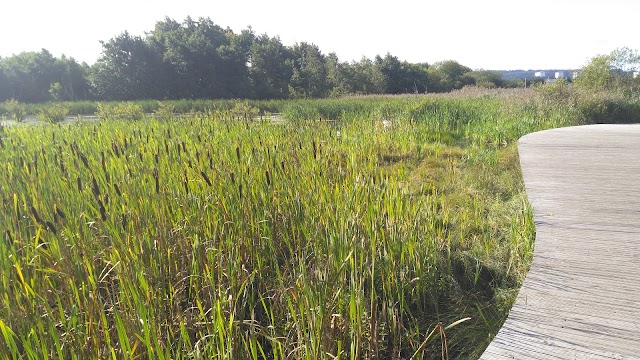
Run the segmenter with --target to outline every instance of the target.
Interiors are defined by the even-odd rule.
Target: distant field
[[[280,112],[285,120],[277,124],[245,119],[230,104],[203,103],[199,109],[184,102],[186,118],[125,121],[113,118],[90,122],[0,127],[0,295],[0,352],[10,358],[175,358],[304,358],[439,358],[442,347],[440,332],[427,336],[440,323],[446,326],[461,319],[471,318],[445,331],[448,354],[453,358],[477,358],[501,325],[528,268],[533,246],[534,226],[524,192],[515,143],[520,136],[533,131],[578,123],[567,107],[546,105],[517,92],[497,96],[425,97],[387,97],[245,103],[259,113]]]

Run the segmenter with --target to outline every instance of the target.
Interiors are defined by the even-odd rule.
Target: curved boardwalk
[[[551,130],[530,134],[522,138],[519,143],[520,158],[528,197],[533,207],[537,234],[533,263],[506,322],[480,359],[640,359],[640,125],[593,125]]]

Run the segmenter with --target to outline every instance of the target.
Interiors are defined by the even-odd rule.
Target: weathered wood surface
[[[519,140],[519,152],[527,195],[533,207],[536,230],[536,239],[533,263],[507,320],[480,359],[640,359],[640,125],[593,125],[550,130],[527,135]]]

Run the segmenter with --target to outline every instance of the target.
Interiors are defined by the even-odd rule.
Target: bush
[[[5,107],[8,112],[13,119],[17,122],[22,122],[25,118],[27,114],[26,109],[26,104],[21,103],[14,99],[10,99],[5,102]]]
[[[55,105],[48,106],[44,108],[38,113],[37,117],[42,121],[53,123],[58,123],[64,121],[65,117],[69,112],[69,108],[61,104],[53,104]]]
[[[170,120],[174,117],[175,111],[175,107],[172,103],[164,102],[158,102],[158,106],[156,110],[155,109],[154,114],[158,119],[165,120]]]
[[[99,103],[97,107],[97,111],[95,115],[102,119],[134,120],[141,120],[144,116],[144,112],[143,107],[139,104],[131,102],[121,102],[119,103]]]

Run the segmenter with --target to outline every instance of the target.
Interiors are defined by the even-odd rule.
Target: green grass
[[[124,121],[106,119],[98,123],[19,126],[0,128],[0,295],[0,355],[13,359],[164,358],[261,358],[332,359],[438,357],[442,351],[438,335],[426,336],[435,329],[446,332],[448,354],[453,358],[477,358],[501,325],[530,263],[535,229],[522,184],[515,141],[528,132],[577,122],[563,107],[543,108],[529,101],[489,97],[475,99],[396,97],[267,103],[272,111],[286,113],[287,123],[233,121],[228,111],[197,113],[184,119]],[[447,330],[443,327],[468,317],[472,318]]]

